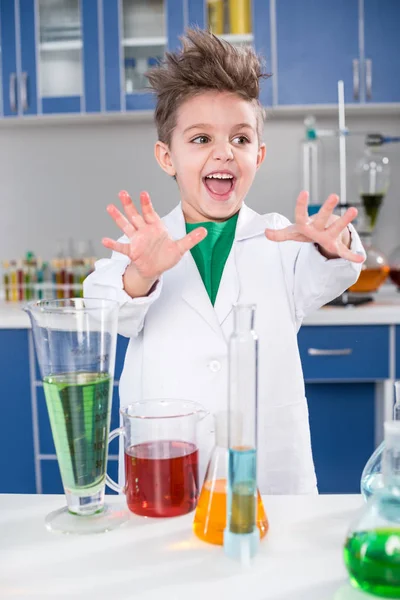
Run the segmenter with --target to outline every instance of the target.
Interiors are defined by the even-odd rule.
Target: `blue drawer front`
[[[42,492],[43,494],[63,494],[64,492],[62,481],[57,460],[53,459],[41,461]],[[117,481],[118,475],[118,462],[115,460],[109,460],[107,470],[108,473],[114,481]],[[111,490],[106,485],[106,494],[115,494],[115,492]],[[60,499],[60,509],[63,505],[65,500]]]
[[[375,385],[371,383],[337,383],[333,384],[306,384],[306,392],[308,403],[313,455],[318,483],[319,493],[360,493],[360,481],[362,470],[374,449],[375,397]]]
[[[303,368],[305,381],[336,380],[376,380],[389,378],[389,326],[305,326],[300,329],[298,336],[298,342]],[[324,355],[324,351],[331,351],[332,355]]]
[[[35,493],[36,489],[34,466],[34,453],[29,368],[28,339],[27,330],[12,330],[0,330],[0,361],[2,376],[2,402],[0,446],[0,493]]]

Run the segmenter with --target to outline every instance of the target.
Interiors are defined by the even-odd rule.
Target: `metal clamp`
[[[17,95],[16,88],[17,78],[16,73],[12,73],[10,74],[9,85],[9,97],[10,107],[11,111],[16,113],[17,111]]]
[[[355,100],[359,100],[360,88],[360,82],[359,63],[359,59],[353,59],[353,96]]]
[[[373,99],[372,98],[372,60],[370,59],[366,59],[365,63],[366,73],[365,78],[366,76],[366,98],[369,100]]]
[[[21,75],[21,100],[22,110],[24,111],[28,110],[29,106],[28,101],[28,91],[27,87],[28,77],[28,73],[26,72],[22,72]]]
[[[326,349],[308,348],[308,354],[311,356],[347,356],[352,354],[352,349],[350,348],[336,349]]]

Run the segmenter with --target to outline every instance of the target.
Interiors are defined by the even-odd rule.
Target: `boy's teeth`
[[[206,177],[206,178],[213,179],[233,179],[233,176],[228,174],[219,174],[215,173],[217,174],[211,174],[207,176]]]

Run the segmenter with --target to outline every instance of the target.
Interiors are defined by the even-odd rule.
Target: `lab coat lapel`
[[[201,278],[199,271],[190,251],[188,251],[176,267],[180,270],[179,276],[182,281],[182,298],[186,302],[201,316],[214,331],[220,335],[222,334],[215,310],[211,303],[206,289]],[[186,227],[180,204],[170,213],[164,218],[164,222],[170,234],[173,239],[180,239],[186,235]]]
[[[256,235],[263,231],[263,226],[258,219],[259,215],[249,208],[247,205],[243,204],[239,214],[234,241],[223,272],[214,307],[218,320],[221,325],[229,315],[233,308],[233,305],[238,302],[240,294],[240,282],[237,267],[237,255],[240,250],[240,245],[243,240]]]

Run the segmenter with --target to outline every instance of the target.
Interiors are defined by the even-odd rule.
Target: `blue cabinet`
[[[400,327],[398,324],[395,329],[395,346],[396,350],[395,355],[396,355],[395,370],[395,378],[400,381]]]
[[[346,102],[354,102],[353,75],[353,64],[359,57],[358,32],[358,0],[301,0],[276,0],[277,74],[273,74],[277,79],[278,94],[277,103],[282,105],[323,104],[337,102],[337,80],[344,80]]]
[[[28,330],[0,330],[0,357],[2,392],[1,397],[1,418],[0,455],[0,493],[35,493],[36,489],[35,474],[35,458],[32,421],[33,417],[29,371]]]
[[[361,474],[365,464],[375,448],[375,424],[378,418],[376,414],[376,382],[390,378],[390,337],[389,326],[309,326],[302,327],[299,332],[298,341],[302,363],[308,403],[312,446],[319,489],[320,493],[359,493]]]
[[[101,111],[100,75],[101,65],[99,48],[100,22],[99,4],[98,0],[71,0],[65,3],[44,2],[38,3],[33,0],[0,0],[1,69],[2,75],[3,115],[7,117],[42,114],[92,112]]]
[[[365,46],[365,64],[364,68],[365,98],[366,102],[400,102],[400,37],[399,33],[400,23],[400,2],[391,0],[364,0]]]
[[[400,102],[400,82],[397,76],[400,69],[400,38],[398,31],[400,20],[400,4],[391,0],[304,0],[275,0],[276,12],[277,84],[277,96],[275,100],[278,105],[292,105],[338,103],[337,80],[344,80],[345,98],[346,103],[385,102]]]

